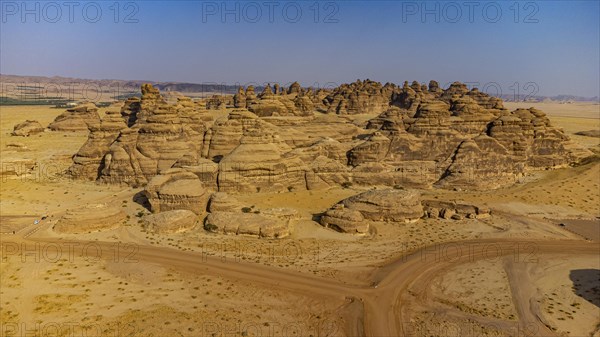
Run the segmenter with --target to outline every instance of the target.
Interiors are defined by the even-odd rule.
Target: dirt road
[[[135,246],[139,249],[131,255],[135,261],[158,264],[190,273],[212,274],[302,294],[318,295],[323,298],[351,299],[351,308],[340,313],[346,315],[350,322],[356,321],[357,312],[364,315],[358,324],[346,324],[348,335],[362,334],[375,337],[398,336],[408,335],[405,322],[410,322],[414,307],[427,305],[430,282],[438,275],[448,269],[461,264],[487,259],[504,259],[521,268],[526,268],[527,263],[535,263],[543,254],[597,254],[600,249],[600,243],[574,240],[560,240],[534,241],[499,239],[481,239],[441,244],[423,248],[407,256],[403,256],[375,270],[371,276],[372,286],[354,286],[337,283],[331,279],[277,268],[260,264],[226,261],[197,252],[191,252],[147,245]],[[554,335],[538,318],[536,310],[529,305],[532,291],[531,286],[521,284],[526,277],[516,269],[511,279],[519,282],[519,286],[513,285],[513,292],[519,313],[519,319],[529,323],[533,320],[538,325],[536,329],[540,336],[550,336]],[[80,253],[83,247],[93,245],[101,248],[102,258],[111,259],[114,254],[114,243],[104,242],[74,241],[68,240],[69,244],[79,244],[74,249]],[[13,236],[10,242],[34,242],[60,244],[66,242],[60,239]],[[470,315],[455,311],[454,315],[468,317]],[[361,302],[364,308],[357,309]],[[506,324],[506,329],[512,328]]]

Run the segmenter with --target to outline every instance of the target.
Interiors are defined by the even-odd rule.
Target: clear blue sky
[[[409,1],[344,1],[330,2],[300,1],[227,1],[139,1],[127,8],[128,2],[119,2],[119,15],[115,19],[114,1],[82,2],[70,12],[69,6],[61,2],[61,13],[46,2],[29,1],[25,9],[20,2],[1,0],[2,7],[0,72],[4,74],[58,76],[103,79],[129,79],[207,83],[289,82],[296,80],[305,85],[324,85],[328,82],[340,83],[367,78],[384,82],[400,83],[405,80],[428,81],[433,78],[443,84],[457,80],[465,82],[497,83],[504,93],[512,93],[516,81],[522,93],[527,93],[526,82],[535,82],[541,95],[570,94],[595,97],[600,91],[600,1],[548,1],[526,2],[479,2],[472,8],[469,1],[446,2],[442,1],[415,2]],[[239,14],[228,14],[222,19],[223,10],[232,10]],[[129,21],[138,21],[126,23],[126,15],[135,12]],[[103,15],[96,17],[97,6]],[[297,16],[297,8],[302,9],[302,16]],[[262,15],[257,17],[257,7]]]

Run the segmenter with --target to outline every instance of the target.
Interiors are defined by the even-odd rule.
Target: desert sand
[[[429,188],[418,189],[421,199],[471,205],[491,210],[491,216],[424,217],[416,222],[370,220],[368,232],[354,235],[321,226],[319,216],[344,199],[371,190],[386,190],[386,185],[334,184],[322,189],[286,188],[294,182],[286,182],[282,191],[243,191],[231,193],[246,212],[265,215],[272,209],[294,209],[294,218],[282,239],[210,233],[200,224],[190,230],[160,235],[146,230],[143,221],[153,210],[139,199],[146,185],[116,184],[107,181],[86,181],[67,174],[74,157],[89,138],[88,131],[52,131],[48,130],[25,137],[10,136],[13,126],[26,120],[37,120],[45,129],[65,110],[42,106],[0,107],[0,148],[2,155],[1,216],[2,252],[0,288],[1,300],[0,315],[3,333],[29,331],[66,336],[71,332],[94,331],[99,335],[140,336],[391,336],[412,335],[459,336],[563,335],[572,336],[598,336],[600,332],[600,262],[598,237],[588,237],[600,228],[600,163],[597,159],[520,175],[515,183],[492,189],[477,190]],[[598,103],[504,103],[508,110],[533,107],[545,112],[553,125],[563,130],[575,146],[597,154],[600,150],[599,138],[575,135],[579,131],[600,130],[600,113]],[[120,214],[106,228],[85,230],[77,233],[58,232],[55,227],[69,213],[86,205],[106,205]],[[369,111],[354,115],[325,115],[319,118],[362,126],[380,114]],[[237,108],[209,108],[206,122],[217,124]],[[279,105],[268,96],[254,112],[269,111],[268,104]],[[577,219],[585,229],[571,228],[565,219]],[[107,110],[102,108],[97,111],[103,119]],[[173,204],[158,200],[163,208]]]

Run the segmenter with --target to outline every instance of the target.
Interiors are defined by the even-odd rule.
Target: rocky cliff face
[[[430,186],[434,184],[441,187],[457,187],[475,189],[495,188],[512,183],[520,176],[530,170],[563,166],[576,160],[578,156],[567,148],[568,138],[562,131],[553,127],[543,112],[535,109],[520,109],[510,112],[504,108],[500,99],[489,96],[474,89],[468,90],[464,84],[454,83],[446,90],[440,89],[436,82],[432,82],[426,90],[414,83],[410,87],[406,82],[401,91],[392,98],[392,107],[368,123],[367,128],[379,130],[369,136],[367,140],[351,149],[348,154],[349,162],[357,170],[377,164],[385,167],[373,177],[362,175],[360,181],[367,184],[384,181],[387,185],[396,183],[417,186],[420,182]],[[407,172],[399,177],[397,172]],[[406,170],[407,165],[415,168]]]
[[[269,85],[257,96],[253,87],[242,88],[233,96],[200,102],[180,96],[175,103],[167,103],[156,88],[144,84],[141,99],[131,98],[121,105],[110,107],[100,122],[87,124],[90,131],[89,139],[74,157],[69,173],[84,179],[141,186],[153,181],[147,194],[160,209],[171,209],[180,203],[161,198],[171,194],[158,193],[154,178],[168,176],[172,179],[195,176],[202,188],[209,191],[252,192],[326,188],[347,183],[428,188],[434,186],[447,188],[484,189],[505,186],[530,170],[560,167],[576,161],[583,152],[574,152],[566,135],[552,125],[543,112],[532,108],[507,111],[501,101],[458,82],[443,90],[435,80],[426,85],[405,82],[402,87],[366,80],[343,85],[333,90],[304,89],[296,82],[288,88]],[[364,123],[352,123],[347,114],[371,114],[376,116]],[[230,105],[237,107],[219,111],[206,111],[214,105]],[[336,211],[331,213],[348,221],[358,216]],[[196,201],[189,201],[197,212],[201,205]],[[173,194],[174,200],[188,197]]]

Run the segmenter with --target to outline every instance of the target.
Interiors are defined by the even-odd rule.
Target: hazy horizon
[[[499,87],[503,94],[532,94],[542,96],[571,95],[597,97],[600,90],[599,2],[585,1],[513,2],[340,2],[237,2],[177,1],[172,3],[152,2],[119,2],[118,11],[112,3],[86,2],[70,9],[66,3],[29,2],[24,9],[21,2],[2,2],[2,16],[0,73],[27,76],[57,76],[87,79],[104,79],[199,83],[288,83],[297,81],[306,86],[323,86],[327,83],[347,83],[362,79],[398,83],[415,80],[427,83],[431,78],[443,84],[459,81],[493,91]],[[60,16],[56,7],[48,4],[61,4]],[[99,8],[102,15],[94,15]]]

